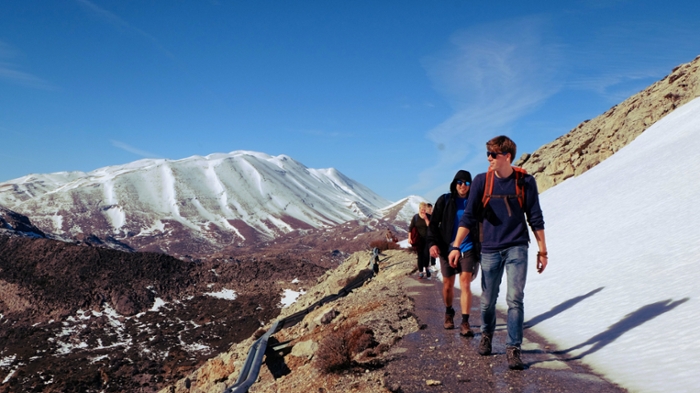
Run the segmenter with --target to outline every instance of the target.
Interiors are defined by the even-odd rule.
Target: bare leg
[[[460,305],[463,314],[469,314],[471,309],[472,297],[470,286],[472,279],[472,274],[464,272],[459,275],[460,279],[461,294],[460,299]]]
[[[454,290],[455,276],[449,277],[443,277],[443,297],[444,303],[446,307],[451,307],[453,303],[454,294]]]

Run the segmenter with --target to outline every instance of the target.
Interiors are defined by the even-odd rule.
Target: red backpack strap
[[[489,168],[487,172],[485,177],[485,181],[484,192],[482,198],[482,206],[486,206],[488,204],[492,194],[494,185],[494,180],[495,174],[493,170]]]
[[[516,194],[520,207],[523,208],[525,200],[524,182],[524,178],[527,174],[526,170],[520,167],[512,167],[516,173]]]

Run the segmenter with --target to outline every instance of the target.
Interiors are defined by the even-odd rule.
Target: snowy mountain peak
[[[263,153],[248,151],[235,151],[174,160],[162,159],[143,159],[126,164],[101,168],[90,172],[65,172],[49,174],[35,174],[0,184],[0,204],[31,218],[32,222],[44,231],[68,237],[86,235],[111,236],[137,249],[179,253],[194,253],[217,248],[222,245],[242,244],[271,239],[293,230],[330,226],[347,221],[377,216],[380,209],[391,203],[335,169],[310,169],[286,155],[273,156]]]
[[[419,205],[422,202],[430,202],[419,196],[412,195],[402,199],[385,207],[380,210],[380,214],[386,219],[391,221],[406,222],[406,223],[410,222],[414,215],[418,213]]]

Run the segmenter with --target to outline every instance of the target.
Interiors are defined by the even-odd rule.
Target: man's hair
[[[420,202],[419,205],[419,209],[425,207],[427,207],[428,204],[425,202]]]
[[[508,137],[503,135],[490,139],[486,144],[487,150],[495,152],[506,153],[510,153],[511,157],[510,163],[514,161],[517,149],[515,142]]]

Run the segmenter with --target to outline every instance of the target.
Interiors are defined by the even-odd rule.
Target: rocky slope
[[[627,99],[596,118],[584,121],[568,133],[541,147],[530,155],[524,154],[514,165],[523,167],[537,179],[539,191],[542,192],[571,177],[580,175],[604,160],[629,143],[645,130],[670,112],[700,95],[700,56],[691,62],[678,66],[666,77]]]
[[[380,264],[380,271],[377,276],[347,296],[317,309],[307,315],[300,323],[277,333],[273,338],[280,343],[290,341],[291,348],[268,354],[259,378],[249,391],[254,392],[328,392],[332,391],[377,392],[389,392],[383,377],[382,365],[397,355],[392,349],[393,345],[404,336],[421,328],[413,310],[413,302],[401,284],[403,278],[415,269],[415,255],[402,250],[387,250]],[[228,351],[217,356],[186,377],[162,389],[162,393],[222,392],[235,382],[255,335],[232,347]],[[279,317],[290,315],[303,309],[328,295],[335,294],[348,282],[368,268],[371,257],[370,252],[357,252],[336,268],[319,277],[317,285],[310,289],[292,306],[283,310]],[[327,372],[334,364],[340,369],[336,372]],[[269,323],[263,330],[271,328]],[[343,352],[349,348],[349,355]]]

